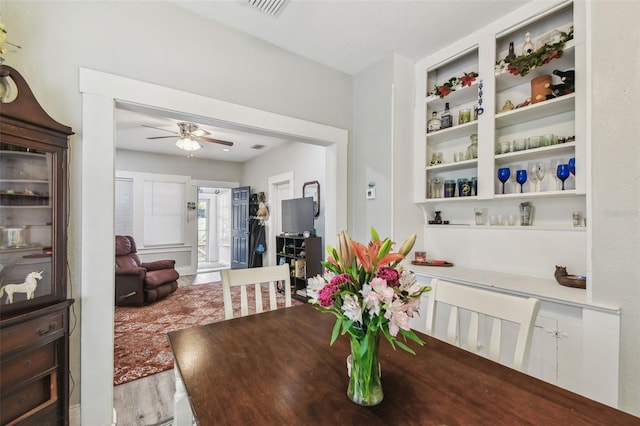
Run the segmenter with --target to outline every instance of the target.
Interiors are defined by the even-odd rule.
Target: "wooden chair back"
[[[426,322],[426,328],[427,334],[434,336],[437,306],[443,303],[451,306],[446,336],[447,341],[475,353],[479,353],[479,315],[484,314],[492,319],[488,357],[496,362],[500,362],[502,330],[502,324],[503,320],[519,325],[512,367],[520,371],[526,370],[528,362],[536,316],[540,308],[540,300],[532,298],[524,298],[460,284],[456,284],[438,279],[433,279],[431,283],[432,290],[428,293],[429,301]],[[460,344],[460,320],[459,309],[464,309],[470,311],[470,320],[466,348]]]
[[[282,265],[243,269],[229,269],[221,271],[225,313],[225,319],[229,319],[233,318],[233,307],[231,293],[231,287],[240,287],[240,300],[241,316],[245,316],[249,314],[249,306],[247,294],[247,286],[253,285],[255,290],[255,313],[260,313],[264,311],[262,298],[263,290],[262,283],[268,283],[269,303],[270,310],[277,309],[276,291],[278,282],[282,282],[282,286],[284,289],[285,305],[287,307],[291,306],[290,270],[288,265],[284,264]]]

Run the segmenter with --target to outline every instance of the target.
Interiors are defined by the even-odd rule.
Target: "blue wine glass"
[[[498,175],[497,173],[498,178],[502,184],[502,194],[505,194],[505,182],[509,179],[510,175],[510,168],[506,167],[502,168],[499,168],[498,171]]]
[[[571,158],[570,158],[568,163],[569,169],[571,174],[575,176],[575,158],[573,157]]]
[[[527,180],[527,171],[525,170],[518,170],[516,173],[516,180],[520,185],[520,193],[523,193],[523,185]]]
[[[570,173],[570,169],[569,164],[559,164],[557,167],[557,174],[558,178],[562,181],[562,190],[565,190],[565,180],[569,177]]]

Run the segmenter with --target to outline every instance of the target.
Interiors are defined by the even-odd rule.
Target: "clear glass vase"
[[[350,336],[351,341],[350,370],[350,377],[347,394],[350,399],[355,403],[364,406],[373,406],[379,404],[383,399],[383,392],[381,382],[380,366],[378,360],[378,354],[379,332],[375,331],[370,331],[363,337]]]

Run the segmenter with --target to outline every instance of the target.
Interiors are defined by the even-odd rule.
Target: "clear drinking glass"
[[[545,163],[541,162],[537,162],[539,163],[536,163],[536,169],[535,174],[539,181],[539,188],[541,191],[544,177],[545,177],[546,169]]]
[[[536,173],[537,171],[537,166],[535,162],[530,162],[532,163],[528,163],[527,168],[528,177],[530,182],[530,192],[538,192],[539,190],[537,186],[538,178]]]

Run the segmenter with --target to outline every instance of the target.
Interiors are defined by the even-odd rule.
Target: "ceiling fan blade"
[[[173,136],[162,136],[150,137],[145,138],[147,139],[155,139],[172,138],[176,138],[178,136],[177,134]]]
[[[174,135],[179,135],[179,133],[165,129],[148,125],[143,124],[140,126],[145,127],[155,129],[171,133],[176,134]]]
[[[211,133],[203,129],[198,129],[190,133],[193,135],[199,137],[205,136],[210,134]]]
[[[229,146],[233,146],[234,145],[233,142],[230,142],[216,139],[205,137],[199,137],[198,139],[209,142],[217,143],[223,145]]]

